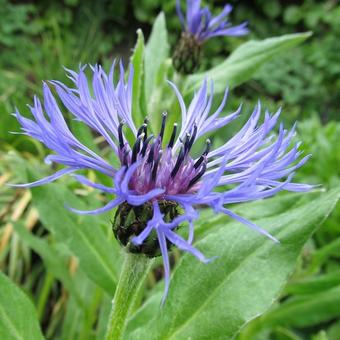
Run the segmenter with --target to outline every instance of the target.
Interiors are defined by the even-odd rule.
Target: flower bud
[[[188,32],[182,32],[181,38],[178,42],[173,55],[173,65],[177,72],[184,74],[191,74],[197,70],[200,65],[200,61],[202,53],[202,49],[201,48],[202,44],[195,36]]]

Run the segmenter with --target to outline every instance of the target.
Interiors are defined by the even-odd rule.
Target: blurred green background
[[[12,222],[22,223],[37,236],[46,237],[47,232],[43,227],[27,191],[8,189],[4,184],[13,178],[22,178],[26,176],[20,162],[24,159],[44,171],[42,159],[46,152],[41,145],[26,137],[8,133],[19,130],[17,121],[10,115],[16,106],[25,113],[26,105],[31,103],[34,94],[40,95],[42,80],[55,79],[67,81],[62,65],[73,70],[81,63],[102,63],[107,69],[114,58],[120,57],[128,60],[136,40],[136,30],[141,27],[147,40],[156,15],[162,10],[166,16],[170,42],[173,48],[180,33],[180,25],[175,13],[175,1],[162,0],[96,1],[65,0],[61,1],[16,1],[0,0],[0,232],[0,269],[22,287],[31,297],[38,309],[38,314],[44,331],[48,338],[53,338],[67,322],[63,313],[67,305],[68,295],[48,269],[44,267],[39,249],[22,240],[14,230]],[[312,153],[313,157],[297,174],[298,180],[330,188],[340,183],[340,115],[338,110],[340,102],[340,7],[335,0],[315,1],[252,0],[248,1],[231,1],[235,8],[231,16],[232,22],[237,23],[248,20],[251,33],[247,36],[235,39],[221,38],[213,39],[206,44],[202,70],[220,63],[240,44],[251,39],[259,39],[297,32],[312,31],[314,35],[304,43],[269,62],[257,71],[252,80],[233,89],[228,106],[228,110],[243,102],[247,115],[259,98],[271,112],[283,105],[283,119],[288,126],[298,120],[298,137],[302,140],[305,153]],[[326,294],[329,289],[340,288],[340,211],[338,207],[311,240],[301,257],[297,270],[282,296],[282,301],[291,298],[299,300],[310,289],[314,288],[318,294]],[[260,326],[258,338],[289,339],[340,339],[340,308],[304,323],[286,320],[262,331]],[[326,305],[318,304],[311,294],[298,306],[296,313],[309,313],[310,309],[320,310]],[[96,319],[93,313],[85,316],[82,333],[78,328],[77,338],[82,339],[94,325]],[[209,1],[209,6],[219,12],[225,1]],[[245,339],[253,339],[248,334],[254,326],[250,325],[239,337]],[[91,302],[97,312],[99,296],[92,296]]]

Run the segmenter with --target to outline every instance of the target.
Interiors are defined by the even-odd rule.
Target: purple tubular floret
[[[177,14],[180,20],[183,30],[189,33],[196,38],[199,42],[203,42],[215,36],[239,36],[246,35],[249,31],[247,27],[248,23],[246,22],[236,26],[232,26],[228,19],[228,17],[232,10],[232,6],[227,4],[218,16],[213,17],[210,11],[207,7],[201,8],[201,0],[186,0],[186,17],[184,17],[181,7],[181,0],[176,0],[176,6]]]

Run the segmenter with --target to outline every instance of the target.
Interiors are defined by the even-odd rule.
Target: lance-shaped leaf
[[[212,263],[206,264],[200,263],[190,255],[184,255],[172,277],[170,291],[164,307],[160,309],[148,323],[128,335],[127,339],[199,339],[228,339],[233,337],[250,321],[267,310],[279,296],[295,266],[296,261],[304,244],[316,229],[334,208],[339,196],[339,189],[334,189],[328,193],[319,195],[310,202],[301,205],[276,216],[258,220],[257,224],[265,228],[281,241],[280,245],[276,244],[235,222],[229,223],[227,219],[217,225],[210,225],[209,219],[200,222],[211,229],[195,246],[209,257],[218,256]],[[266,202],[263,202],[262,210],[266,210]]]
[[[200,85],[205,78],[214,80],[214,86],[215,93],[224,92],[226,86],[234,87],[249,80],[258,69],[266,62],[276,55],[278,55],[291,48],[299,44],[308,38],[312,34],[308,32],[304,33],[290,34],[266,39],[261,41],[250,41],[242,45],[233,52],[224,62],[213,68],[205,72],[193,75],[188,78],[186,84],[186,92],[189,93],[199,88]]]
[[[148,105],[148,109],[150,107],[149,100],[152,99],[152,96],[155,85],[157,74],[161,66],[168,57],[169,51],[169,46],[166,27],[165,17],[162,11],[157,17],[155,21],[151,32],[150,37],[145,48],[145,93]]]
[[[145,46],[143,33],[139,28],[137,31],[137,41],[132,54],[131,59],[131,63],[133,67],[134,73],[133,83],[132,90],[132,112],[134,120],[137,126],[141,125],[145,117],[146,108],[144,78],[145,80],[144,67],[144,56]]]
[[[32,303],[26,295],[8,278],[4,274],[0,273],[0,339],[6,340],[13,339],[18,340],[33,339],[38,340],[44,338],[41,332],[37,317],[36,311]]]

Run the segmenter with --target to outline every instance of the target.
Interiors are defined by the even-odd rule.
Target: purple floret
[[[208,39],[217,36],[241,36],[248,33],[247,22],[241,24],[233,27],[228,20],[228,16],[233,9],[231,5],[225,5],[221,13],[215,17],[213,17],[210,11],[207,7],[203,8],[200,7],[202,1],[198,0],[187,0],[186,16],[182,13],[180,0],[177,0],[176,6],[177,12],[181,22],[183,30],[196,37],[198,41],[203,42]]]

